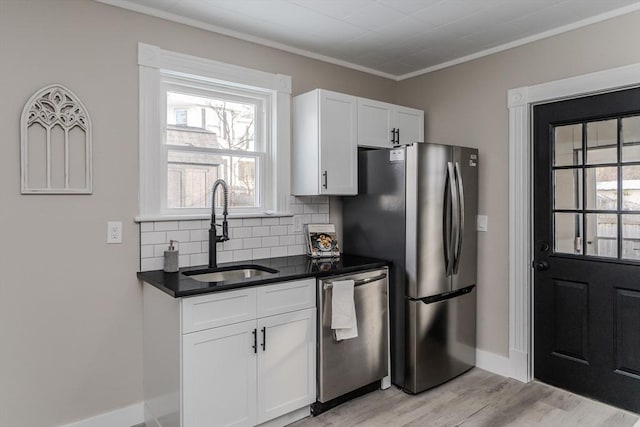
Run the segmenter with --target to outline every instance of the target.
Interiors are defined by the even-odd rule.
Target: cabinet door
[[[357,195],[357,101],[356,97],[323,90],[320,94],[320,162],[319,193],[330,195]]]
[[[424,142],[424,113],[423,111],[406,107],[395,106],[394,119],[394,125],[399,131],[399,144],[404,145],[419,142]]]
[[[392,123],[392,117],[393,105],[386,103],[362,98],[358,98],[358,146],[378,148],[389,148],[393,146]]]
[[[256,425],[256,362],[257,356],[253,348],[256,323],[255,320],[183,335],[183,427],[246,426]]]
[[[316,361],[315,352],[316,347],[315,332],[316,312],[315,308],[311,308],[294,312],[258,319],[259,348],[258,353],[258,424],[303,407],[315,401],[316,395],[315,379],[316,375],[315,365]]]

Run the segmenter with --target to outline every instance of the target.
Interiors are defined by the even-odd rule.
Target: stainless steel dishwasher
[[[334,276],[318,281],[318,347],[317,380],[318,389],[317,401],[323,404],[380,380],[388,375],[388,268],[380,269],[346,275]],[[331,328],[332,286],[333,281],[354,279],[354,295],[358,334],[356,338],[337,341]],[[313,412],[317,414],[323,410]]]

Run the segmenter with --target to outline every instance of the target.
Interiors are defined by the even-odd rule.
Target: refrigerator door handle
[[[462,177],[460,170],[460,166],[457,161],[455,164],[455,173],[458,191],[458,206],[457,239],[455,253],[453,263],[453,274],[457,274],[460,262],[460,258],[462,249],[464,231],[465,227],[465,206],[464,189]]]
[[[454,167],[452,162],[447,163],[446,191],[449,191],[445,195],[444,223],[443,232],[446,274],[447,278],[453,274],[455,241],[457,240],[458,210],[457,211],[458,201],[457,189],[455,184]]]

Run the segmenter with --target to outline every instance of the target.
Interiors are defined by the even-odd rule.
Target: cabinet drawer
[[[261,287],[257,288],[257,296],[258,300],[257,309],[257,318],[304,309],[316,306],[316,294],[315,290],[316,282],[315,278],[303,280],[286,282],[279,284]]]
[[[203,330],[211,328],[256,319],[256,288],[251,289],[223,292],[183,299],[182,304],[182,333],[188,333]]]

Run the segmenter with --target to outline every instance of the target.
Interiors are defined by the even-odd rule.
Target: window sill
[[[196,215],[168,215],[146,216],[138,216],[134,218],[134,221],[138,223],[150,222],[154,222],[190,220],[207,220],[211,218],[211,214],[198,214]],[[267,218],[290,217],[294,215],[293,213],[283,212],[274,212],[270,214],[262,213],[230,213],[227,218],[231,219],[258,218]],[[221,212],[216,212],[216,218],[222,218]]]

